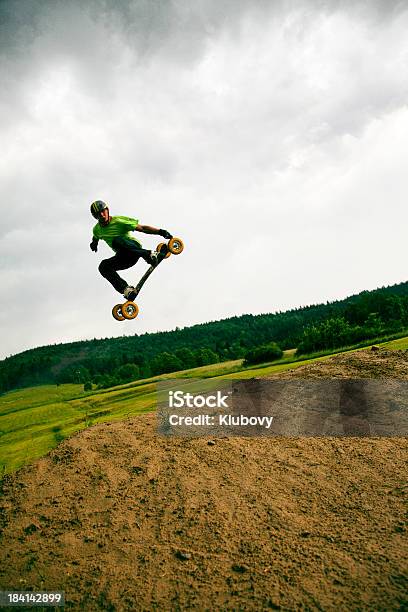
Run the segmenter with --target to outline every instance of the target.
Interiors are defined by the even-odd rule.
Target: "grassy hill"
[[[399,333],[403,335],[408,328],[408,282],[365,292],[329,303],[302,307],[288,311],[259,315],[244,315],[222,320],[205,323],[171,331],[52,345],[29,350],[8,358],[0,362],[0,392],[32,385],[91,381],[108,387],[125,380],[124,372],[131,372],[130,378],[148,378],[154,375],[188,369],[216,362],[222,362],[242,358],[249,349],[274,341],[284,349],[304,346],[304,353],[320,350],[328,344],[330,349],[357,343],[365,339]]]
[[[286,351],[281,360],[243,369],[242,360],[234,360],[135,381],[109,389],[102,389],[84,392],[82,384],[46,385],[12,391],[0,396],[0,474],[8,473],[44,455],[61,441],[76,432],[101,422],[125,419],[131,416],[154,410],[156,406],[156,383],[167,378],[240,378],[265,377],[305,365],[314,361],[328,359],[332,354],[318,356],[306,359],[296,359],[293,351]],[[408,336],[391,342],[384,343],[382,346],[393,349],[408,349]]]

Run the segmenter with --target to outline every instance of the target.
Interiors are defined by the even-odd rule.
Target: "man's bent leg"
[[[124,237],[117,237],[113,239],[112,244],[113,248],[117,251],[117,254],[121,254],[124,252],[131,253],[140,257],[146,261],[146,263],[150,264],[152,263],[151,256],[151,250],[144,249],[140,246],[134,240]]]
[[[99,271],[103,277],[107,279],[117,291],[123,295],[124,290],[129,284],[117,274],[117,270],[123,270],[132,267],[139,260],[139,255],[131,252],[121,252],[114,254],[116,255],[108,259],[102,260],[99,266]]]

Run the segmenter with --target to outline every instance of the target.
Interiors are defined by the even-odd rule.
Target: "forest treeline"
[[[354,344],[365,340],[395,333],[408,329],[408,282],[361,293],[343,300],[308,306],[277,313],[258,315],[244,315],[170,331],[112,338],[90,340],[64,344],[56,344],[29,350],[7,358],[0,362],[0,392],[37,384],[77,382],[82,383],[93,383],[105,387],[127,381],[223,361],[242,358],[258,347],[275,342],[281,349],[296,348],[302,354]]]

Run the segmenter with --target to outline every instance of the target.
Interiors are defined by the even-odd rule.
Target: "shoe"
[[[136,295],[135,288],[130,286],[127,286],[124,291],[124,296],[128,301],[132,301],[135,299]]]
[[[163,243],[159,251],[155,250],[156,251],[151,251],[151,255],[150,260],[151,265],[156,266],[164,259],[168,252],[167,245]]]
[[[159,257],[160,253],[158,251],[154,251],[152,250],[150,254],[150,259],[149,261],[150,265],[155,266],[157,266],[160,260]]]

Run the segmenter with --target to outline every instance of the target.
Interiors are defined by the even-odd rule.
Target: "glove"
[[[172,237],[172,235],[167,231],[163,229],[160,229],[158,233],[160,235],[164,238],[167,239],[171,239]]]
[[[98,240],[95,239],[94,238],[90,244],[90,249],[95,252],[97,251],[98,247]]]

